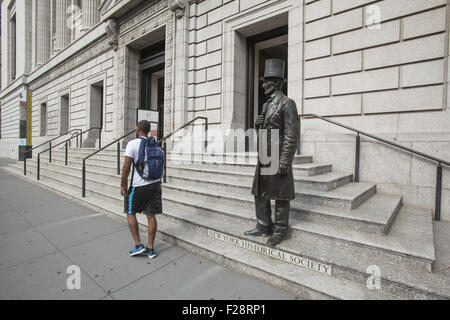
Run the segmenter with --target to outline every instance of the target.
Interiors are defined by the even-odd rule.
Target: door
[[[64,134],[68,132],[69,130],[69,121],[70,117],[69,106],[69,95],[65,95],[61,97],[60,104],[60,134]]]
[[[266,98],[262,89],[262,81],[259,79],[264,76],[265,60],[273,58],[285,60],[286,64],[286,79],[288,74],[288,26],[283,26],[278,28],[247,38],[247,76],[246,99],[245,126],[245,130],[253,129],[257,117],[262,111]],[[246,141],[245,151],[253,151],[256,145],[256,141],[251,141],[249,137]],[[282,89],[283,93],[287,94],[287,82]]]
[[[103,81],[101,81],[91,85],[90,92],[90,119],[89,128],[98,127],[103,129],[103,117],[104,111],[103,113],[104,105],[104,88]]]
[[[286,70],[288,65],[288,34],[261,42],[255,44],[255,54],[254,93],[253,122],[255,122],[257,115],[261,113],[263,108],[263,105],[267,99],[262,88],[262,81],[259,79],[264,76],[265,62],[266,60],[275,58],[284,60],[286,63]],[[287,81],[284,85],[282,90],[285,95],[287,95]]]
[[[165,50],[164,52],[165,42],[163,41],[141,51],[140,70],[141,68],[141,83],[140,106],[140,110],[146,110],[158,113],[157,117],[152,117],[151,126],[152,135],[156,135],[159,140],[164,136],[164,100]]]

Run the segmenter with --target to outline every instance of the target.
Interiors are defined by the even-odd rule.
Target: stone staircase
[[[254,201],[250,191],[256,162],[256,154],[217,155],[208,157],[197,154],[181,160],[169,153],[167,167],[168,183],[163,185],[163,215],[158,218],[160,238],[204,256],[226,267],[257,278],[296,294],[299,298],[314,299],[450,299],[450,279],[433,268],[437,260],[450,261],[447,255],[435,257],[433,220],[429,211],[402,206],[402,197],[377,193],[375,183],[354,183],[352,174],[332,171],[332,164],[315,164],[310,156],[297,156],[293,164],[297,197],[291,204],[290,237],[277,247],[278,258],[272,257],[276,254],[265,247],[266,238],[248,238],[242,234],[255,226]],[[119,193],[120,178],[117,174],[116,151],[113,147],[87,160],[86,183],[86,198],[81,198],[81,159],[91,153],[93,149],[70,150],[68,166],[64,166],[64,151],[54,150],[51,164],[45,155],[41,160],[41,185],[79,201],[86,205],[119,219],[126,219],[123,209],[123,199]],[[36,159],[27,161],[28,176],[23,176],[23,163],[19,162],[4,169],[31,181],[36,181]],[[370,290],[367,285],[372,270],[379,270],[380,285]],[[139,221],[144,225],[146,220],[138,214]]]

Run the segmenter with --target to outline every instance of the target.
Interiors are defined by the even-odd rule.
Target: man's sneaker
[[[149,249],[147,246],[147,254],[150,259],[152,259],[156,257],[157,255],[157,254],[156,250],[152,249]]]
[[[145,246],[141,244],[142,245],[137,246],[135,245],[133,249],[129,252],[129,254],[131,257],[136,256],[145,252],[146,250]]]

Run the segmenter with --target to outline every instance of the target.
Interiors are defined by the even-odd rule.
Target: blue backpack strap
[[[142,141],[141,142],[139,150],[138,162],[143,163],[145,161],[144,156],[144,151],[147,143],[147,139],[144,137],[140,137],[138,138]]]

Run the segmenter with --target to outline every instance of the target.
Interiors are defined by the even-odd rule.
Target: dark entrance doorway
[[[156,112],[158,113],[157,118],[157,123],[152,123],[152,131],[156,131],[158,139],[162,138],[164,134],[164,79],[165,71],[165,42],[161,41],[153,45],[141,50],[140,63],[140,84],[141,88],[140,101],[140,105],[139,109]]]
[[[288,73],[288,26],[284,26],[273,30],[268,31],[258,35],[248,38],[247,43],[247,86],[246,91],[247,95],[246,112],[246,130],[254,128],[254,123],[258,114],[262,113],[263,105],[266,99],[262,88],[262,81],[259,79],[264,76],[265,60],[273,58],[282,59],[286,62],[286,78]],[[287,95],[287,82],[283,88],[283,93]]]
[[[70,110],[69,95],[65,95],[60,97],[60,134],[64,134],[68,132],[70,129]]]

